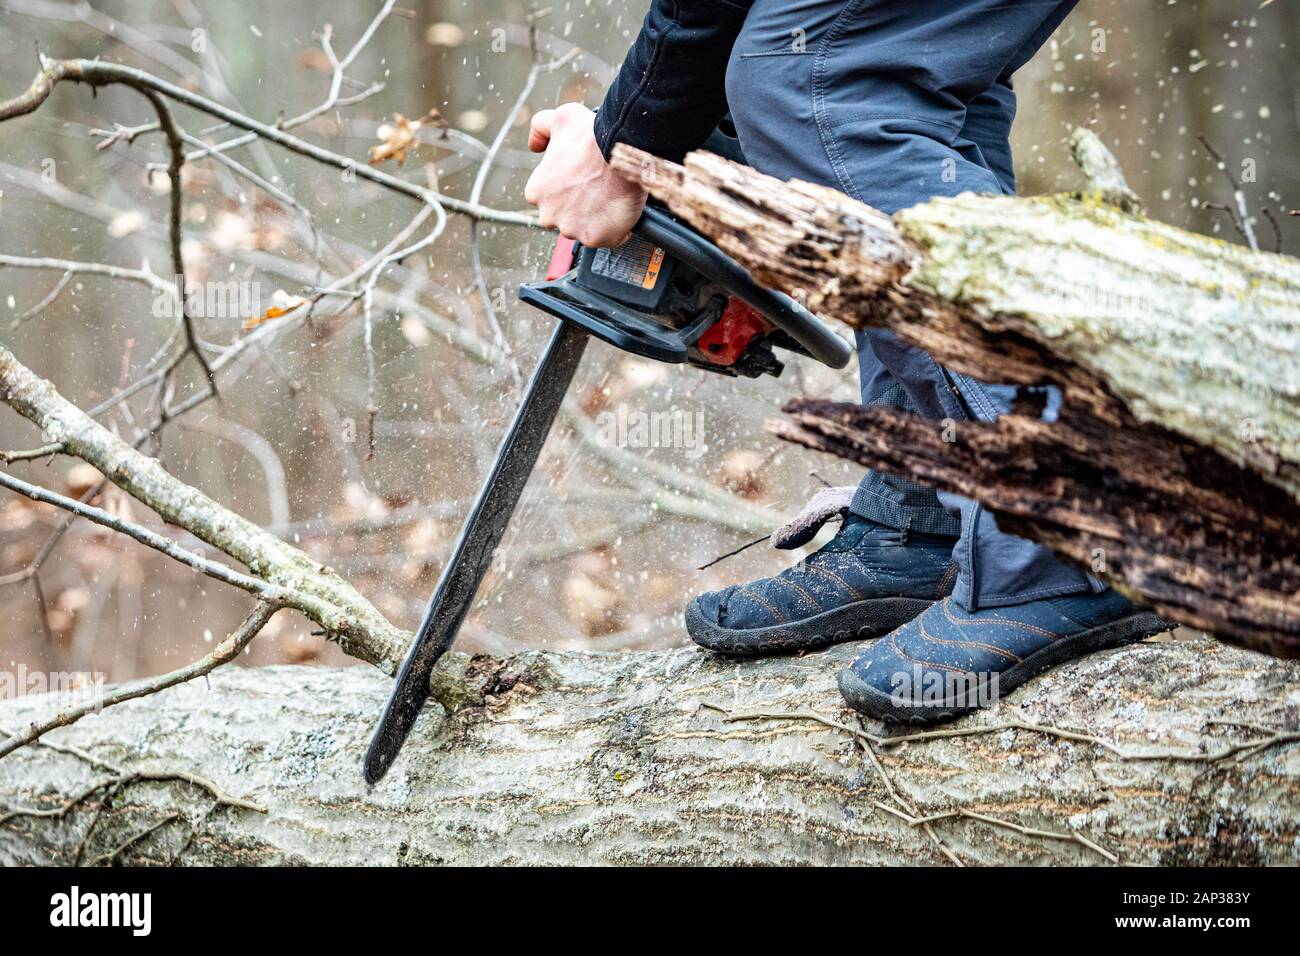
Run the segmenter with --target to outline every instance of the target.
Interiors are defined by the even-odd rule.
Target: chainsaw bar
[[[365,780],[373,785],[386,774],[410,732],[428,696],[430,676],[438,659],[450,648],[470,608],[560,408],[589,340],[588,332],[563,320],[558,324],[533,373],[488,476],[480,490],[444,568],[433,597],[404,660],[380,722],[369,745],[364,764]]]
[[[771,353],[771,345],[798,351],[834,368],[843,368],[853,355],[850,346],[794,300],[757,284],[751,275],[714,245],[661,210],[647,206],[633,230],[634,240],[614,249],[584,249],[561,236],[544,282],[524,283],[519,297],[561,320],[534,371],[489,474],[468,515],[402,666],[365,758],[364,776],[372,785],[386,774],[411,730],[428,696],[428,684],[438,659],[452,646],[532,471],[590,337],[597,337],[624,351],[663,362],[688,362],[706,370],[732,375],[780,374],[783,366]]]

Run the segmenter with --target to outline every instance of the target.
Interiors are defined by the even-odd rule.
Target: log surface
[[[27,747],[0,761],[0,864],[17,865],[90,861],[126,843],[116,863],[247,864],[603,863],[904,864],[962,863],[1106,864],[1106,858],[1079,842],[1028,835],[973,819],[941,819],[932,825],[944,851],[925,832],[879,806],[892,800],[879,774],[849,733],[806,720],[728,721],[708,703],[736,712],[816,710],[840,722],[855,723],[834,689],[835,672],[854,650],[846,646],[825,653],[741,664],[694,649],[609,655],[544,653],[472,661],[467,671],[483,684],[489,704],[449,717],[429,707],[389,776],[373,789],[360,779],[361,756],[390,684],[373,669],[226,668],[201,681],[117,707],[48,736],[49,746]],[[1121,759],[1104,747],[1038,732],[1007,730],[874,749],[894,788],[922,815],[960,809],[1066,836],[1076,832],[1126,864],[1300,863],[1300,748],[1293,742],[1220,762]],[[1215,718],[1294,726],[1300,710],[1300,666],[1200,639],[1133,646],[1065,665],[958,727],[993,726],[1013,718],[1095,735],[1129,752],[1208,750],[1256,736],[1253,730],[1210,725]],[[94,798],[62,816],[4,816],[15,808],[55,810],[71,795],[108,775],[86,756],[128,768],[197,773],[267,812],[213,805],[210,794],[187,782],[145,782],[124,787],[102,811],[88,840]],[[51,708],[49,699],[31,697],[0,704],[0,726],[11,729]]]

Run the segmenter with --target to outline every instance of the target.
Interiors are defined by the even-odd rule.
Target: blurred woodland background
[[[154,450],[170,471],[335,567],[397,624],[412,628],[515,404],[516,373],[529,371],[551,320],[516,303],[517,285],[544,272],[554,238],[540,229],[484,221],[477,230],[482,283],[477,287],[469,219],[452,214],[440,239],[379,279],[369,332],[356,302],[332,300],[308,321],[275,328],[279,309],[371,256],[409,225],[417,204],[258,141],[228,154],[298,204],[296,208],[211,157],[186,164],[184,185],[185,257],[190,278],[255,289],[256,314],[210,314],[198,322],[202,340],[221,348],[256,332],[261,338],[218,376],[222,395],[166,425]],[[683,642],[679,612],[689,594],[780,570],[792,558],[760,545],[701,572],[695,568],[768,531],[820,486],[857,480],[850,465],[779,444],[761,428],[791,395],[855,396],[855,377],[792,360],[781,380],[734,380],[637,361],[598,344],[589,349],[571,407],[555,433],[462,637],[464,648],[495,653],[530,645],[617,650]],[[1263,248],[1275,244],[1264,210],[1300,206],[1300,0],[1086,0],[1018,79],[1017,161],[1022,193],[1068,190],[1079,184],[1064,145],[1072,125],[1090,123],[1114,149],[1153,217],[1240,242],[1223,210],[1232,192],[1200,138],[1213,145],[1242,184]],[[361,164],[409,118],[423,120],[403,158],[381,168],[500,210],[523,210],[522,187],[536,159],[524,148],[530,113],[571,99],[597,106],[644,13],[644,1],[556,0],[543,10],[507,0],[407,0],[383,17],[349,67],[339,102],[294,131]],[[343,57],[375,21],[383,0],[253,3],[241,0],[0,0],[0,99],[22,92],[38,71],[37,55],[102,58],[134,65],[272,124],[326,101],[333,68],[322,37]],[[228,633],[247,612],[250,600],[103,529],[78,521],[57,537],[63,513],[6,494],[0,505],[0,662],[46,671],[97,671],[113,682],[173,669]],[[32,115],[0,125],[0,256],[89,261],[168,275],[166,176],[162,138],[111,133],[155,119],[147,102],[132,89],[65,86]],[[0,261],[0,340],[83,409],[98,405],[138,378],[173,328],[150,284]],[[594,415],[617,409],[701,416],[706,449],[612,447],[594,426]],[[349,661],[299,616],[280,613],[248,653],[252,664]],[[94,469],[58,458],[5,466],[23,478],[76,496],[96,485]],[[103,411],[100,420],[129,437],[156,396],[148,389]],[[0,418],[0,449],[39,445],[35,430],[7,411]],[[231,137],[209,119],[177,106],[185,130],[210,143]],[[154,527],[157,520],[111,487],[97,503]],[[1300,220],[1279,217],[1283,251],[1300,253]],[[193,361],[173,383],[175,401],[204,381]],[[514,110],[535,58],[562,65],[537,75],[523,109]]]

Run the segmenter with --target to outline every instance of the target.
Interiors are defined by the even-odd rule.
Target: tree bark
[[[361,755],[390,683],[373,669],[224,668],[210,677],[105,711],[0,760],[0,864],[88,863],[273,864],[573,863],[796,864],[1026,863],[1039,864],[1275,864],[1300,862],[1300,733],[1274,738],[1264,726],[1295,710],[1300,667],[1200,638],[1135,645],[1068,664],[988,710],[929,739],[888,746],[857,739],[848,728],[884,733],[842,708],[833,677],[855,648],[741,664],[695,649],[619,654],[537,653],[463,663],[465,680],[481,687],[486,703],[447,717],[440,707],[428,708],[394,768],[380,785],[368,789],[360,776]],[[0,703],[0,725],[9,731],[56,708],[47,696]],[[813,709],[842,729],[806,717],[735,719],[748,714],[807,714]],[[87,796],[61,816],[55,812],[79,793]],[[1006,726],[1012,721],[1055,729],[1050,732]],[[929,830],[902,817],[930,817]]]
[[[759,280],[804,300],[812,310],[857,327],[886,327],[950,367],[985,381],[1057,386],[1065,398],[1059,421],[1044,424],[1032,402],[995,423],[930,421],[888,410],[808,401],[792,404],[793,421],[773,424],[778,435],[888,471],[902,472],[983,502],[1005,530],[1043,542],[1181,622],[1278,656],[1300,657],[1300,311],[1300,261],[1204,238],[1145,218],[1106,149],[1089,133],[1076,133],[1072,147],[1090,182],[1080,194],[1027,198],[965,195],[920,205],[888,217],[831,189],[795,181],[783,183],[709,154],[691,154],[683,168],[620,146],[614,162],[752,271]]]

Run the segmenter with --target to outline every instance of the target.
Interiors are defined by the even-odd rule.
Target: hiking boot
[[[699,595],[685,607],[687,633],[701,646],[727,654],[754,655],[808,651],[847,641],[874,638],[905,623],[951,592],[957,573],[951,558],[955,537],[899,531],[845,511],[841,529],[831,541],[808,558],[776,576]],[[798,541],[811,540],[817,529],[800,531]]]
[[[931,723],[989,706],[1046,669],[1099,650],[1132,643],[1177,626],[1151,611],[1137,606],[1114,590],[1099,593],[1045,599],[1019,605],[967,612],[947,597],[874,644],[839,673],[838,683],[843,697],[855,710],[882,720],[911,723]]]

